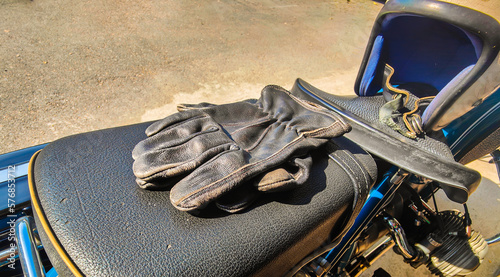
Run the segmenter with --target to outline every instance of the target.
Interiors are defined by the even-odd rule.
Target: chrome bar
[[[15,261],[19,259],[18,250],[17,246],[13,248],[8,248],[0,251],[0,268],[10,263],[11,263],[12,258]],[[37,249],[42,251],[43,247],[43,246],[39,240],[36,241]]]
[[[370,264],[370,265],[384,254],[389,250],[395,245],[394,242],[390,236],[387,236],[383,237],[369,248],[367,249],[363,255]]]
[[[486,239],[487,244],[491,246],[491,245],[495,245],[499,243],[500,241],[500,233],[490,238]]]
[[[1,267],[10,263],[18,259],[18,254],[17,247],[13,247],[15,248],[8,248],[1,251],[0,252],[0,267]]]
[[[383,219],[387,227],[389,228],[391,236],[395,243],[398,247],[401,253],[405,259],[412,260],[418,257],[418,253],[409,243],[406,238],[405,232],[398,221],[387,213],[384,213]]]
[[[390,236],[384,236],[367,249],[362,255],[362,257],[355,259],[359,261],[357,265],[353,269],[348,272],[350,277],[358,277],[366,270],[377,260],[382,256],[396,244],[394,242]]]
[[[36,243],[37,239],[37,235],[34,231],[35,227],[35,223],[33,217],[29,216],[25,216],[20,218],[16,221],[15,230],[20,262],[25,276],[30,277],[34,277],[45,276],[45,274],[41,260],[38,251]]]

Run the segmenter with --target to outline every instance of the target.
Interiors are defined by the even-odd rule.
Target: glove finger
[[[156,178],[167,178],[187,173],[221,153],[237,147],[234,142],[225,135],[221,129],[214,132],[204,133],[193,137],[184,143],[166,148],[154,148],[136,156],[133,166],[134,173],[137,177],[146,181]]]
[[[171,115],[165,118],[160,120],[153,123],[147,128],[145,132],[147,136],[152,136],[159,132],[163,129],[167,127],[178,123],[189,119],[194,117],[203,116],[204,114],[198,110],[192,109],[194,110],[187,110],[183,112],[179,112]]]
[[[218,198],[240,184],[245,179],[245,175],[242,169],[247,164],[245,154],[241,149],[235,147],[220,154],[197,168],[174,186],[170,192],[170,199],[173,205],[179,210],[188,211],[203,208],[210,202]]]
[[[184,111],[194,109],[201,109],[221,107],[229,106],[234,107],[235,105],[239,106],[246,105],[251,105],[255,106],[257,99],[249,99],[245,100],[229,104],[215,104],[204,102],[203,102],[196,104],[190,104],[182,103],[177,106],[177,110],[180,111]]]
[[[212,118],[223,127],[235,142],[245,150],[250,151],[257,145],[268,130],[268,126],[276,122],[276,119],[270,117],[260,109],[253,99],[230,104],[216,105],[208,103],[192,104],[182,104],[178,106],[178,111],[184,111],[192,109],[198,109]]]
[[[183,111],[191,109],[200,109],[220,124],[231,138],[241,147],[245,150],[250,151],[257,146],[262,138],[268,130],[268,127],[276,121],[274,118],[271,118],[256,105],[252,99],[231,104],[216,105],[208,103],[192,104],[181,104],[177,107],[179,111]]]
[[[134,148],[132,152],[132,157],[135,159],[142,154],[161,149],[177,146],[187,142],[197,136],[219,131],[222,128],[209,117],[205,115],[199,115],[201,116],[196,116],[166,127],[154,135],[138,143]]]
[[[180,180],[181,180],[183,176],[181,175],[182,176],[178,176],[171,178],[165,179],[167,178],[148,178],[148,180],[147,181],[142,179],[136,178],[136,182],[140,188],[144,189],[153,190],[168,190]]]
[[[246,100],[234,103],[217,105],[208,103],[192,104],[181,104],[178,106],[178,110],[183,111],[191,111],[193,112],[197,110],[201,113],[205,113],[211,117],[217,122],[226,128],[230,129],[241,128],[241,126],[245,126],[251,124],[255,124],[254,121],[258,121],[268,117],[268,114],[262,111],[256,103],[255,99]]]
[[[195,109],[212,108],[217,106],[217,105],[205,102],[201,102],[203,103],[195,104],[180,104],[176,107],[179,112],[184,111]]]
[[[255,184],[258,190],[267,193],[288,190],[305,183],[309,177],[310,172],[313,162],[312,158],[309,154],[308,156],[299,158],[294,158],[280,167],[260,175],[255,180]]]
[[[247,208],[257,199],[259,192],[252,186],[248,184],[243,184],[243,185],[225,194],[216,200],[216,206],[220,209],[227,212],[231,213],[235,213],[243,210]]]

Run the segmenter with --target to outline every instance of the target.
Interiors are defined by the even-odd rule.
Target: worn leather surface
[[[150,191],[141,189],[136,185],[132,167],[131,151],[138,142],[146,137],[144,131],[150,122],[62,138],[48,145],[35,160],[34,177],[36,192],[45,216],[61,245],[83,274],[90,276],[260,276],[280,275],[317,247],[341,233],[352,214],[363,203],[370,185],[376,174],[376,168],[372,158],[346,138],[338,138],[338,145],[343,145],[340,151],[334,146],[314,153],[313,158],[315,162],[308,182],[301,187],[276,197],[262,198],[244,213],[228,214],[209,206],[201,213],[195,215],[177,210],[170,204],[168,191]],[[53,253],[48,253],[57,270],[64,272],[58,259]],[[335,157],[348,155],[347,163],[328,157],[328,151]],[[43,244],[48,243],[42,235]]]
[[[330,139],[342,135],[350,130],[350,126],[338,115],[321,106],[304,101],[294,96],[281,87],[270,85],[264,88],[259,99],[254,101],[250,100],[201,108],[192,108],[175,113],[154,123],[146,129],[147,138],[137,144],[132,153],[134,159],[133,170],[142,188],[160,189],[171,188],[170,200],[178,210],[189,211],[203,208],[209,203],[245,184],[258,175],[284,164],[289,159],[302,156],[324,144]]]

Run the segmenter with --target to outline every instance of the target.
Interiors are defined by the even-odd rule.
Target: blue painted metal
[[[58,274],[55,269],[56,268],[54,268],[50,269],[46,274],[46,277],[57,277],[58,275]]]
[[[23,208],[29,204],[30,199],[27,176],[23,174],[9,180],[0,183],[0,215],[3,216],[7,214],[13,214],[13,211],[8,209],[10,204],[14,204],[15,212],[19,211],[19,208]],[[44,148],[47,144],[44,144],[0,155],[0,170],[7,171],[12,167],[28,163],[34,153]],[[1,225],[0,229],[2,229]]]
[[[32,155],[39,150],[44,148],[47,144],[40,144],[42,145],[33,146],[28,148],[22,149],[12,152],[7,153],[0,155],[0,169],[6,168],[10,166],[22,163],[29,161]]]
[[[457,119],[447,126],[443,131],[447,139],[456,160],[459,160],[476,145],[494,131],[500,128],[500,88],[497,88],[495,92],[489,97],[484,100],[484,102],[463,116]],[[497,142],[496,148],[500,146],[500,142]]]
[[[3,216],[7,214],[11,214],[28,205],[29,205],[30,199],[29,189],[27,176],[23,176],[14,180],[16,181],[11,183],[7,182],[0,183],[0,216]],[[15,192],[11,195],[15,197],[9,197],[9,189],[13,189],[11,188],[15,188]],[[11,211],[9,207],[13,208]],[[15,206],[9,206],[13,204]]]
[[[393,166],[384,175],[382,179],[371,191],[368,198],[354,223],[342,239],[340,243],[327,254],[325,258],[329,263],[331,267],[341,270],[346,266],[339,263],[343,255],[344,255],[353,242],[358,238],[361,232],[365,229],[375,216],[379,213],[381,209],[392,196],[399,186],[400,182],[395,183],[391,181],[398,171],[399,167]],[[335,274],[339,272],[331,272]]]

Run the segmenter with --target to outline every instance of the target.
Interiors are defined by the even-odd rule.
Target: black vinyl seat
[[[354,96],[341,96],[322,91],[301,79],[297,79],[291,91],[293,95],[326,107],[338,113],[352,126],[352,131],[343,135],[373,155],[411,173],[437,182],[444,191],[450,200],[459,203],[465,203],[470,195],[478,186],[482,176],[476,171],[456,162],[443,134],[439,131],[427,133],[415,139],[405,137],[379,121],[379,110],[386,102],[382,95],[366,96],[362,97]],[[412,105],[416,98],[411,94],[408,105]]]
[[[269,276],[281,275],[312,251],[342,234],[346,227],[365,201],[370,187],[376,179],[376,166],[372,157],[346,138],[339,138],[313,155],[315,163],[311,177],[306,185],[286,193],[266,196],[248,210],[237,214],[226,214],[210,207],[196,215],[176,210],[169,202],[169,191],[149,191],[141,189],[136,185],[133,173],[131,152],[134,146],[145,137],[144,131],[149,122],[66,137],[51,143],[32,159],[30,171],[31,189],[35,218],[42,242],[50,259],[60,276],[76,275],[101,276],[244,276],[252,275]]]

